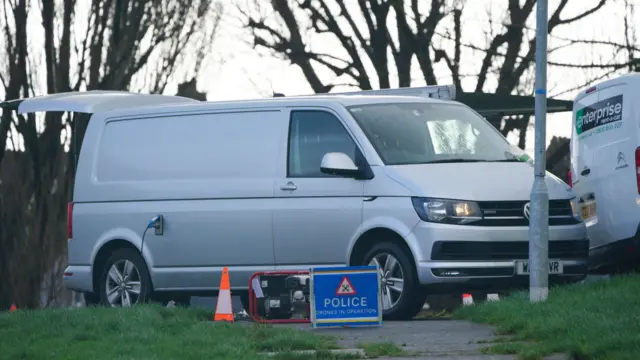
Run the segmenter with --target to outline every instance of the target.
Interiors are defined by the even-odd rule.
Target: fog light
[[[460,272],[458,271],[443,271],[442,274],[444,276],[459,276],[460,274]]]
[[[433,271],[434,275],[442,277],[451,277],[466,276],[466,274],[458,269],[433,269]]]

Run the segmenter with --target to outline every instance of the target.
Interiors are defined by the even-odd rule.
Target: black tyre
[[[191,303],[191,298],[190,294],[177,292],[178,293],[162,293],[156,292],[151,296],[151,301],[156,302],[162,306],[166,306],[173,301],[175,306],[180,307],[190,307]]]
[[[100,305],[100,296],[97,294],[89,292],[84,292],[83,295],[85,303],[85,306],[89,307],[94,306]]]
[[[377,262],[380,269],[382,298],[383,318],[386,320],[407,320],[412,318],[418,314],[424,305],[426,300],[427,293],[420,285],[418,281],[414,262],[412,256],[399,246],[391,242],[381,242],[374,245],[365,255],[363,261],[363,265],[373,265]]]
[[[190,307],[191,303],[191,296],[186,294],[181,294],[176,296],[173,300],[174,301],[176,306],[183,307]]]
[[[248,292],[241,292],[239,295],[241,303],[244,309],[247,314],[250,314],[249,297],[249,296]]]
[[[101,270],[98,285],[98,291],[102,305],[114,307],[129,307],[134,305],[148,302],[151,297],[152,291],[152,286],[147,266],[137,250],[126,248],[114,251],[104,264]]]
[[[437,295],[432,295],[428,296],[426,300],[429,304],[429,310],[435,313],[439,313],[443,311],[450,313],[454,311],[462,306],[462,294],[439,294]]]

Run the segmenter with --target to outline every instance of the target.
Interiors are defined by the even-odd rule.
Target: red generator
[[[267,271],[254,273],[249,280],[249,314],[254,321],[261,323],[310,323],[310,278],[309,271]]]

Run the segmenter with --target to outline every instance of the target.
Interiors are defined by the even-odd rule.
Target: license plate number
[[[563,274],[563,263],[560,261],[550,260],[548,264],[548,274]],[[530,271],[529,261],[516,261],[516,273],[519,275],[529,275]]]
[[[596,205],[595,201],[582,205],[581,210],[583,220],[586,220],[596,216]]]

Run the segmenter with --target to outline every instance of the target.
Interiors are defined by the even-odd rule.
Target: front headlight
[[[570,201],[572,213],[573,216],[576,220],[581,221],[583,220],[581,214],[580,206],[579,205],[578,199],[579,198],[575,197],[570,200]]]
[[[424,221],[449,224],[468,224],[482,220],[483,217],[482,212],[478,204],[474,202],[458,200],[423,198],[412,198],[412,202],[415,209],[420,218]]]

